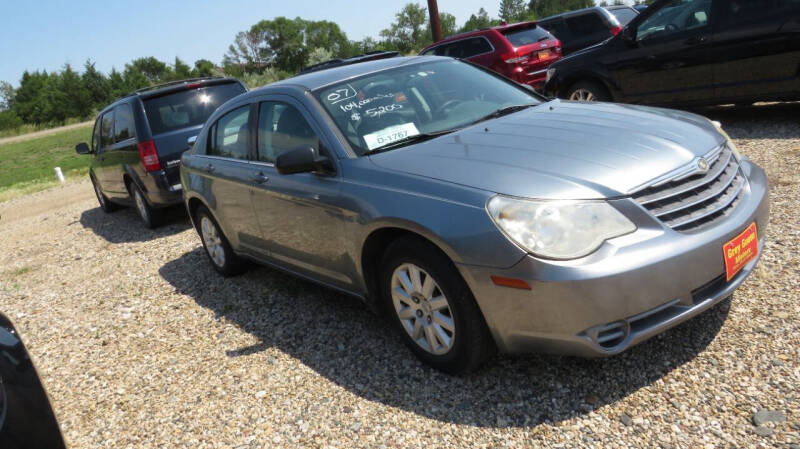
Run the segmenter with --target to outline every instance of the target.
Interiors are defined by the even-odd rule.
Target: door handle
[[[211,164],[210,163],[205,166],[204,171],[209,172],[207,173],[212,173],[215,171],[215,167]]]
[[[708,36],[704,35],[702,36],[696,36],[686,39],[685,44],[690,45],[697,45],[705,43],[708,41]]]
[[[261,172],[258,173],[252,176],[252,181],[258,184],[262,184],[267,182],[270,179]]]

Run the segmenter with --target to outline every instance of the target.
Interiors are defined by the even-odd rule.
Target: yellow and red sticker
[[[756,257],[758,253],[758,241],[756,224],[754,221],[740,234],[728,242],[723,245],[723,255],[725,263],[727,281],[731,280],[745,265]]]

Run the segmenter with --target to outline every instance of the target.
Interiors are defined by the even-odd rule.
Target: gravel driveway
[[[24,337],[51,397],[70,448],[430,447],[746,447],[800,447],[800,222],[797,211],[800,200],[800,104],[703,111],[723,123],[745,154],[767,169],[771,181],[772,221],[760,266],[733,298],[690,321],[617,357],[591,360],[540,355],[494,359],[485,369],[465,377],[447,377],[420,364],[383,323],[357,301],[262,267],[234,279],[219,278],[205,259],[198,239],[180,209],[175,211],[170,224],[155,231],[143,230],[131,209],[105,215],[98,209],[88,181],[0,203],[0,308],[12,318]]]

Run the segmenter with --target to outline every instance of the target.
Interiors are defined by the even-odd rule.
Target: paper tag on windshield
[[[369,150],[372,150],[404,138],[420,134],[414,123],[406,123],[406,124],[391,126],[370,134],[364,135],[363,137]]]

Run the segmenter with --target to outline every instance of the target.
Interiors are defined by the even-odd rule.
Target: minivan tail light
[[[198,88],[202,86],[202,83],[188,83],[190,84],[186,84],[185,88],[188,89]]]
[[[155,144],[153,140],[149,140],[139,143],[137,146],[145,171],[149,172],[156,171],[161,169],[160,161],[157,153]]]
[[[618,33],[622,31],[623,27],[618,25],[611,28],[611,31],[612,35],[616,36]]]

